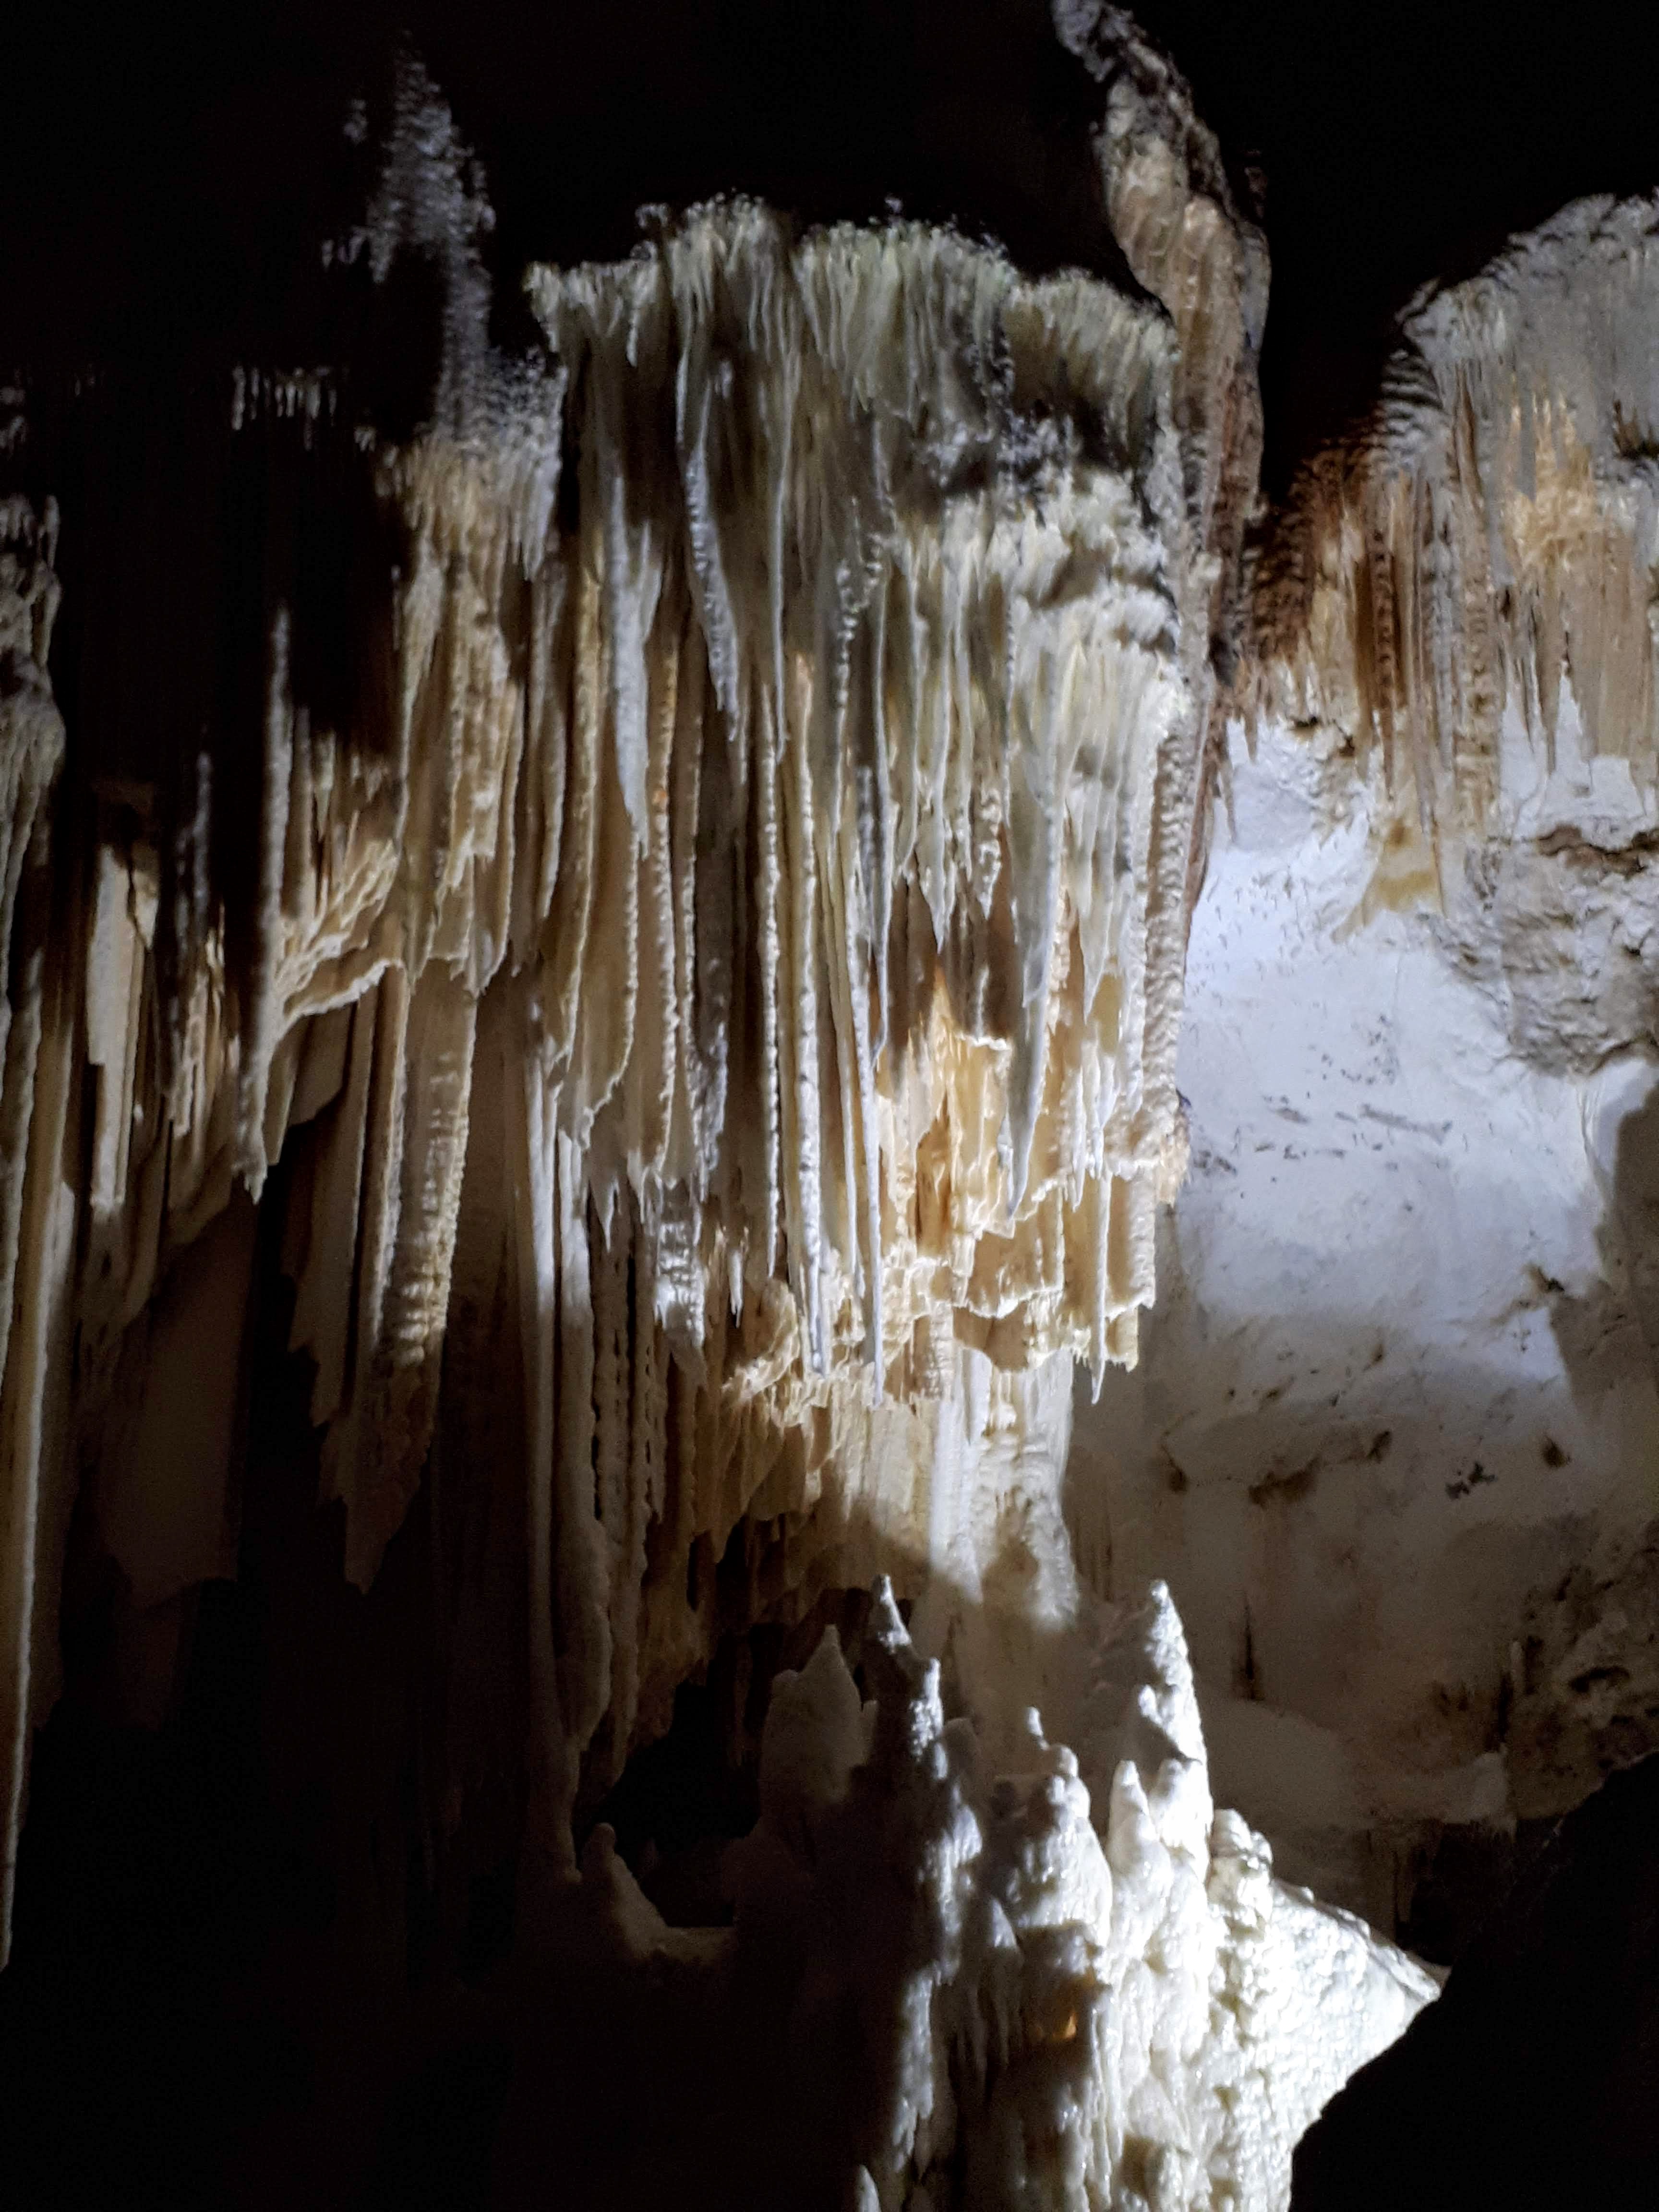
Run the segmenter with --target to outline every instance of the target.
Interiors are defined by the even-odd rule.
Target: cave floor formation
[[[1322,223],[1312,181],[1356,159],[1314,146],[1273,216],[1286,125],[1252,138],[1241,31],[1079,1],[848,5],[839,25],[757,26],[729,96],[686,21],[624,64],[590,28],[544,112],[452,26],[289,23],[157,167],[123,268],[104,185],[0,224],[33,322],[0,335],[0,1717],[5,1762],[0,2057],[7,2201],[54,2205],[1139,2212],[1653,2202],[1659,1620],[1659,198],[1569,131],[1525,191],[1496,156],[1439,226],[1408,195],[1390,248],[1310,306]],[[791,131],[786,86],[817,56],[829,114],[880,76],[857,131]],[[41,27],[42,82],[126,145],[119,91],[68,85]],[[192,161],[225,185],[191,228]]]

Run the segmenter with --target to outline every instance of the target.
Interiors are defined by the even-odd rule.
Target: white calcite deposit
[[[509,1805],[529,2000],[606,2081],[663,2090],[626,2136],[647,2203],[720,2132],[758,2180],[806,2172],[863,2211],[1278,2212],[1297,2134],[1435,1988],[1361,1923],[1275,1881],[1269,1851],[1393,1925],[1411,1851],[1560,1808],[1654,1734],[1658,1160],[1651,1101],[1659,928],[1652,571],[1659,542],[1654,210],[1592,203],[1411,312],[1374,421],[1309,468],[1283,516],[1255,514],[1266,254],[1179,80],[1114,9],[1074,4],[1059,27],[1102,87],[1101,210],[1136,281],[1020,274],[994,246],[902,222],[805,232],[747,201],[660,217],[626,264],[528,273],[542,344],[513,365],[489,350],[482,182],[429,84],[406,70],[380,196],[338,256],[369,284],[411,252],[437,267],[443,362],[428,427],[393,445],[325,374],[240,374],[181,549],[241,517],[257,623],[228,557],[137,574],[130,548],[89,549],[73,726],[52,695],[57,509],[0,504],[0,1713],[9,1884],[33,1729],[57,1690],[57,1612],[72,1516],[161,1671],[188,1592],[237,1568],[252,1317],[280,1339],[345,1577],[373,1585],[422,1488],[441,1693],[421,1756],[435,1856],[477,1792]],[[669,1928],[595,1815],[689,1683],[875,1586],[861,1656],[830,1637],[774,1683],[759,1754],[759,1823],[728,1857],[732,1927]],[[231,666],[205,720],[177,662]]]
[[[1429,1974],[1355,1920],[1273,1879],[1269,1849],[1237,1814],[1215,1810],[1182,1626],[1161,1584],[1140,1607],[1091,1607],[1079,1624],[1078,1749],[1051,1741],[1031,1708],[999,1763],[969,1719],[945,1720],[938,1666],[916,1652],[884,1583],[878,1583],[862,1662],[872,1695],[863,1705],[831,1630],[805,1670],[776,1678],[762,1751],[760,1825],[729,1853],[738,1918],[729,1936],[665,1928],[599,1832],[586,1863],[587,1904],[617,1931],[631,1969],[702,1976],[707,2033],[732,2034],[748,1953],[793,1962],[769,2017],[783,2045],[778,2083],[798,2126],[797,2169],[823,2200],[869,2208],[1156,2208],[1156,2212],[1267,2212],[1286,2203],[1294,2142],[1347,2075],[1394,2040],[1437,1989]]]
[[[1584,1076],[1540,1069],[1513,1049],[1504,993],[1460,957],[1438,921],[1389,912],[1358,922],[1375,859],[1366,805],[1334,828],[1320,806],[1320,766],[1305,740],[1265,729],[1252,759],[1237,744],[1231,828],[1218,830],[1193,932],[1180,1080],[1191,1105],[1194,1170],[1164,1227],[1159,1307],[1134,1375],[1108,1378],[1097,1407],[1079,1402],[1068,1497],[1085,1561],[1106,1589],[1167,1573],[1190,1621],[1220,1785],[1288,1847],[1295,1865],[1387,1922],[1410,1850],[1439,1827],[1563,1809],[1563,1793],[1537,1763],[1540,1657],[1525,1650],[1576,1560],[1585,1581],[1614,1573],[1654,1511],[1659,1399],[1626,1252],[1640,1193],[1620,1192],[1620,1133],[1652,1091],[1652,1064],[1628,1054]]]
[[[547,1866],[567,1864],[578,1796],[602,1795],[726,1630],[889,1569],[913,1592],[941,1565],[975,1597],[1033,1494],[1056,1554],[1070,1363],[1127,1359],[1152,1289],[1153,1218],[1185,1162],[1173,1073],[1199,772],[1215,688],[1206,606],[1239,523],[1225,487],[1224,388],[1254,376],[1232,282],[1192,357],[1156,302],[1077,275],[1028,281],[994,249],[914,225],[795,234],[752,204],[694,210],[622,265],[530,273],[548,354],[512,371],[488,352],[475,243],[489,215],[441,101],[410,70],[369,223],[343,251],[382,276],[401,251],[437,258],[445,293],[443,373],[430,430],[399,449],[343,419],[327,379],[238,375],[221,465],[249,472],[272,514],[261,630],[244,633],[246,720],[146,780],[108,775],[48,823],[55,721],[43,672],[52,533],[24,515],[3,586],[27,678],[12,705],[14,886],[31,856],[81,872],[50,947],[13,924],[4,1308],[28,1316],[0,1387],[9,1443],[3,1697],[15,1826],[30,1726],[53,1694],[57,1563],[83,1468],[100,1541],[142,1613],[235,1565],[235,1374],[252,1292],[254,1202],[281,1208],[281,1261],[348,1578],[366,1589],[416,1492],[440,1424],[520,1537],[527,1613],[532,1827]],[[309,586],[296,482],[327,515],[313,560],[368,543],[348,683],[319,678],[338,613]],[[1221,255],[1225,225],[1171,155],[1134,190],[1212,215],[1185,294]],[[102,757],[143,758],[116,681]]]
[[[1090,1571],[1103,1589],[1166,1575],[1191,1625],[1218,1774],[1304,1871],[1383,1921],[1408,1905],[1414,1865],[1448,1826],[1490,1833],[1574,1805],[1608,1767],[1653,1747],[1659,1690],[1651,1593],[1659,1443],[1653,1314],[1655,992],[1659,981],[1659,807],[1650,598],[1654,338],[1659,298],[1653,204],[1592,201],[1513,246],[1487,273],[1414,306],[1371,425],[1310,468],[1262,560],[1255,727],[1236,726],[1205,889],[1194,915],[1179,1081],[1191,1109],[1194,1170],[1163,1235],[1159,1307],[1139,1370],[1080,1414],[1069,1498]]]

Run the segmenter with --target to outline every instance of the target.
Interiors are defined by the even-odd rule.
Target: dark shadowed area
[[[991,229],[1028,265],[1103,261],[1086,150],[1095,88],[1053,40],[1045,0],[643,0],[609,8],[491,0],[459,9],[426,0],[213,8],[191,0],[98,17],[71,8],[22,11],[6,28],[7,152],[0,191],[0,361],[106,362],[206,343],[275,362],[325,357],[339,338],[322,301],[315,246],[349,210],[356,168],[341,127],[354,97],[380,98],[399,36],[421,52],[484,162],[497,215],[496,268],[510,278],[533,256],[564,262],[627,252],[637,206],[737,190],[759,193],[810,218],[879,214],[893,197],[911,213]],[[1237,170],[1261,174],[1275,276],[1263,371],[1270,492],[1310,443],[1370,397],[1389,316],[1422,282],[1472,272],[1510,231],[1536,224],[1576,196],[1652,186],[1651,87],[1659,73],[1659,15],[1595,0],[1564,26],[1493,0],[1406,0],[1387,9],[1310,0],[1146,0],[1140,18],[1176,56]]]
[[[1564,1822],[1456,1963],[1442,1998],[1340,2093],[1297,2148],[1291,2212],[1438,2212],[1441,2207],[1503,2206],[1510,2212],[1582,2204],[1626,2212],[1652,2205],[1659,2156],[1659,1759],[1614,1775]]]

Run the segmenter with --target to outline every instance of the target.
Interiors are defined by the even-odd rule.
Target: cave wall
[[[1165,1231],[1165,1285],[1142,1366],[1080,1413],[1072,1490],[1077,1524],[1103,1579],[1166,1572],[1194,1619],[1220,1768],[1243,1802],[1324,1881],[1378,1918],[1403,1917],[1447,1827],[1466,1832],[1474,1865],[1502,1863],[1502,1838],[1570,1809],[1607,1770],[1652,1747],[1656,1723],[1650,1608],[1656,1410],[1650,1305],[1656,722],[1650,615],[1653,204],[1596,200],[1571,209],[1465,284],[1430,290],[1405,319],[1372,416],[1310,463],[1256,557],[1257,670],[1252,709],[1235,725],[1210,871],[1194,922],[1179,1082],[1192,1104],[1194,1174]]]
[[[1271,726],[1234,761],[1232,829],[1219,828],[1193,933],[1179,1081],[1191,1104],[1194,1169],[1162,1228],[1161,1296],[1138,1369],[1078,1398],[1066,1498],[1083,1557],[1107,1589],[1167,1574],[1193,1629],[1218,1784],[1276,1838],[1285,1865],[1383,1924],[1410,1917],[1414,1885],[1445,1826],[1496,1830],[1567,1810],[1613,1756],[1616,1698],[1645,1741],[1644,1636],[1616,1584],[1641,1585],[1659,1403],[1629,1255],[1644,1249],[1643,1144],[1654,1064],[1628,1049],[1582,1077],[1531,1067],[1512,1050],[1505,1006],[1425,917],[1387,912],[1355,927],[1375,862],[1366,809],[1335,830],[1321,819],[1315,761],[1304,739]],[[1629,1685],[1575,1679],[1606,1662],[1579,1640],[1604,1606]]]
[[[0,1378],[9,1900],[33,1740],[67,1677],[59,1782],[88,1711],[175,1743],[230,1641],[260,1652],[224,1734],[263,1735],[239,1833],[285,1832],[334,1899],[305,1963],[274,1972],[356,2146],[400,2067],[403,2002],[510,1927],[521,1990],[605,1984],[610,2087],[704,2002],[880,2206],[1066,2173],[1182,2203],[1224,2166],[1243,2203],[1281,2200],[1292,2138],[1342,2072],[1397,2030],[1431,1984],[1358,1925],[1294,1900],[1210,1781],[1322,1892],[1447,1952],[1468,1921],[1437,1853],[1489,1880],[1517,1838],[1654,1741],[1653,1029],[1652,204],[1593,202],[1411,309],[1370,418],[1311,459],[1278,512],[1258,503],[1266,246],[1178,73],[1112,9],[1061,7],[1054,21],[1099,119],[1065,216],[1093,272],[1023,276],[998,248],[915,220],[808,230],[747,200],[647,215],[631,261],[530,270],[513,346],[485,276],[486,183],[430,82],[402,68],[368,203],[323,257],[356,338],[326,368],[197,362],[188,374],[9,390],[0,612],[7,845]],[[611,1815],[656,1850],[641,1751],[680,1726],[730,1792],[698,1846],[760,1814],[752,1881],[677,1869],[707,1926],[672,1926],[617,1850]],[[794,2008],[878,2027],[816,2088]],[[627,2102],[564,2113],[599,2195]],[[659,2179],[703,2120],[689,2075],[640,2160]],[[576,2008],[548,2033],[532,2083],[568,2063]],[[927,1902],[894,1905],[873,1837]],[[49,1980],[50,1911],[24,1964]]]

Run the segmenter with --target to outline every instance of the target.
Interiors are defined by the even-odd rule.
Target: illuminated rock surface
[[[1024,275],[998,246],[920,221],[805,227],[742,198],[647,215],[631,260],[527,270],[516,351],[492,340],[484,179],[424,73],[404,64],[363,218],[330,241],[327,276],[368,335],[336,365],[6,392],[0,446],[30,489],[1,503],[0,1567],[7,1912],[21,1899],[0,2058],[37,2087],[37,2166],[70,2202],[100,2188],[89,2083],[155,2131],[143,2184],[183,2190],[232,2167],[295,2203],[373,2177],[389,2199],[634,2203],[1279,2208],[1304,2128],[1435,1992],[1419,1965],[1280,1871],[1446,1955],[1468,1922],[1433,1866],[1443,1848],[1492,1879],[1524,1835],[1655,1741],[1656,1285],[1651,1081],[1656,798],[1651,205],[1589,204],[1408,313],[1372,420],[1307,465],[1280,513],[1259,499],[1267,251],[1180,76],[1115,9],[1065,4],[1054,25],[1092,112],[1093,271]],[[165,1785],[193,1807],[169,1874],[212,1969],[158,1936],[95,2020],[78,1998],[125,1941],[122,1859],[156,1762],[210,1739],[257,1754]],[[324,2118],[290,2128],[264,2087],[288,2065]],[[364,400],[399,354],[419,401]],[[455,2094],[460,2151],[422,2159]]]
[[[625,1993],[599,2008],[600,2078],[625,2063],[674,2069],[674,2039],[688,2014],[741,2081],[749,2136],[720,2172],[692,2180],[693,2201],[878,2205],[1269,2207],[1286,2202],[1291,2147],[1335,2088],[1437,1993],[1431,1976],[1356,1920],[1273,1880],[1269,1850],[1236,1814],[1213,1808],[1182,1628],[1161,1586],[1140,1608],[1087,1607],[1073,1636],[1073,1677],[1061,1695],[1079,1750],[1049,1741],[1034,1709],[996,1753],[971,1718],[945,1718],[938,1662],[922,1662],[882,1582],[863,1640],[864,1705],[831,1630],[804,1670],[775,1677],[761,1753],[759,1824],[727,1854],[737,1917],[731,1930],[671,1929],[642,1895],[605,1826],[593,1832],[556,1954],[609,1959]],[[635,2114],[591,2180],[592,2201],[648,2202],[723,2133],[729,2100],[668,2134],[659,2114]],[[556,2057],[527,2082],[518,2121],[526,2197],[584,2121],[562,2095]]]
[[[975,1468],[1064,1449],[1066,1390],[1041,1378],[1055,1354],[1123,1358],[1150,1296],[1153,1209],[1180,1175],[1173,1055],[1200,714],[1176,647],[1188,538],[1165,326],[1098,283],[1024,283],[994,253],[918,230],[789,237],[775,217],[740,205],[696,214],[625,269],[531,276],[556,365],[506,390],[467,351],[464,262],[440,429],[404,452],[342,456],[325,388],[239,380],[228,435],[325,501],[354,471],[400,548],[336,719],[307,690],[319,653],[282,583],[316,555],[302,507],[262,549],[266,605],[252,801],[220,828],[210,751],[179,821],[163,787],[100,783],[76,943],[59,932],[33,1010],[47,1066],[79,1059],[86,1126],[35,1124],[40,1142],[88,1148],[87,1187],[64,1186],[79,1263],[32,1218],[17,1292],[29,1315],[72,1314],[73,1358],[11,1367],[33,1544],[61,1541],[70,1396],[106,1546],[145,1611],[234,1562],[233,1387],[184,1388],[191,1364],[234,1377],[257,1200],[292,1132],[282,1264],[296,1285],[290,1344],[311,1356],[324,1496],[345,1502],[345,1573],[367,1586],[421,1479],[455,1304],[500,1297],[505,1332],[457,1390],[517,1395],[543,1818],[556,1855],[586,1765],[599,1793],[708,1650],[712,1622],[687,1585],[741,1528],[757,1598],[864,1580],[888,1556],[979,1571]],[[20,867],[56,722],[29,692],[18,709]],[[478,219],[459,189],[404,202],[396,143],[386,198],[416,242]],[[10,1649],[27,1646],[35,1594],[27,1535],[14,1551]],[[449,128],[415,85],[408,134]]]
[[[1646,580],[1654,550],[1646,475],[1656,292],[1651,203],[1575,207],[1483,275],[1413,309],[1372,423],[1311,466],[1262,556],[1255,736],[1233,727],[1226,799],[1191,938],[1179,1085],[1191,1103],[1194,1173],[1165,1224],[1159,1306],[1141,1366],[1079,1419],[1073,1520],[1099,1587],[1167,1576],[1193,1628],[1219,1784],[1281,1843],[1297,1874],[1382,1922],[1401,1912],[1448,1828],[1486,1869],[1458,1909],[1467,1917],[1519,1822],[1553,1820],[1656,1738],[1652,1567],[1659,1421],[1652,1319],[1656,743]]]

